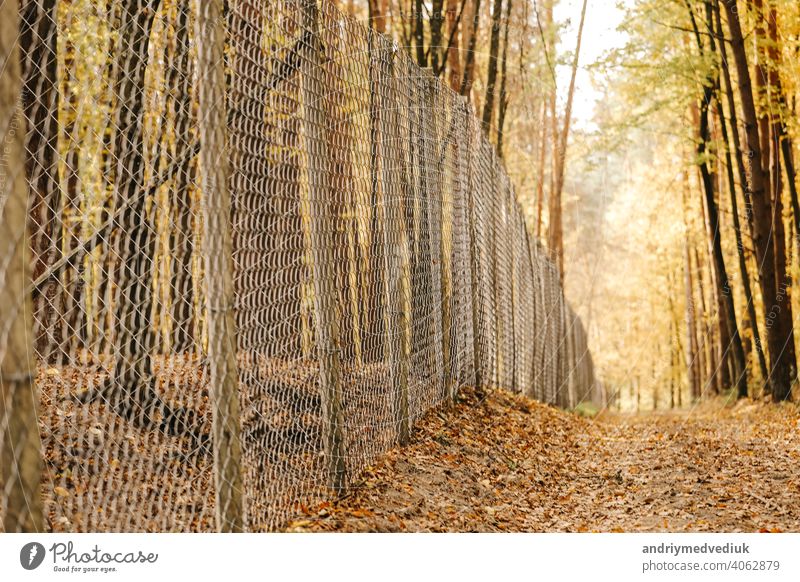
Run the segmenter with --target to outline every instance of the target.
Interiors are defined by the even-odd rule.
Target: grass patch
[[[589,417],[593,417],[597,415],[600,410],[594,403],[590,402],[582,402],[570,411],[580,416]]]

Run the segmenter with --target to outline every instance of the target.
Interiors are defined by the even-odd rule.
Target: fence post
[[[568,378],[567,374],[569,353],[568,352],[568,334],[566,318],[566,302],[563,291],[559,283],[559,292],[558,296],[559,304],[559,319],[560,323],[559,340],[558,344],[559,348],[559,379],[558,386],[559,392],[564,392],[561,408],[570,408],[570,397],[568,389]]]
[[[461,104],[465,111],[465,145],[467,168],[467,197],[468,223],[470,254],[470,274],[471,278],[473,341],[473,352],[476,387],[479,391],[484,389],[482,342],[483,343],[480,314],[481,304],[480,281],[478,269],[480,264],[476,227],[475,188],[475,169],[473,161],[473,141],[474,135],[473,118],[466,97],[460,96]]]
[[[451,366],[456,382],[453,393],[453,400],[457,399],[457,392],[461,383],[473,381],[470,370],[474,370],[474,357],[472,335],[472,314],[471,307],[472,299],[470,274],[472,269],[469,258],[470,231],[468,209],[468,179],[466,141],[466,109],[460,96],[453,95],[453,113],[455,126],[460,138],[454,140],[455,169],[453,183],[451,242],[450,266],[452,306],[451,316],[452,338],[455,347],[451,351],[455,357],[451,361]]]
[[[445,400],[453,401],[455,397],[455,382],[453,376],[451,353],[452,311],[452,259],[453,237],[453,213],[455,194],[451,181],[450,199],[447,204],[445,200],[445,189],[440,186],[441,202],[439,212],[440,220],[439,224],[441,253],[440,260],[441,319],[442,331],[443,374],[444,382],[443,388]],[[444,142],[442,146],[442,153],[437,155],[437,164],[441,160],[441,165],[443,169],[446,150],[451,144]],[[450,124],[456,124],[456,108],[451,105],[450,110],[451,119]],[[457,141],[453,139],[453,147],[458,148]],[[449,228],[449,236],[445,236],[445,230]],[[440,176],[439,185],[444,184]]]
[[[346,485],[345,451],[343,431],[341,349],[338,324],[337,291],[333,268],[334,260],[329,238],[332,228],[329,206],[329,198],[326,129],[326,117],[323,100],[327,94],[322,78],[322,48],[319,37],[319,18],[316,0],[302,0],[302,27],[308,36],[304,46],[306,68],[301,71],[301,88],[304,111],[305,136],[307,141],[310,235],[312,274],[314,286],[314,313],[317,349],[320,366],[320,384],[324,418],[323,422],[325,450],[327,456],[329,485],[337,493],[343,492]]]
[[[216,514],[218,530],[238,532],[244,530],[241,460],[239,398],[238,392],[237,347],[234,317],[234,292],[232,270],[231,202],[228,187],[228,171],[226,145],[227,116],[225,106],[224,39],[222,0],[195,0],[196,62],[196,78],[199,107],[200,161],[202,176],[202,204],[204,225],[203,248],[205,275],[209,362],[213,417],[213,448],[216,495]]]
[[[524,226],[520,227],[520,217],[514,194],[513,188],[509,188],[509,212],[513,226],[509,224],[509,237],[511,241],[510,258],[511,293],[511,346],[512,368],[512,391],[516,392],[519,390],[518,373],[517,335],[518,329],[518,295],[519,291],[517,283],[517,271],[518,267],[516,258],[517,248],[521,243],[521,239],[517,242],[516,237],[520,235],[520,231],[524,234]],[[513,239],[510,234],[514,235]]]
[[[551,372],[551,384],[552,402],[555,406],[559,406],[558,381],[559,383],[559,329],[558,306],[558,285],[557,272],[551,258],[547,257],[548,269],[550,273],[550,282],[549,286],[550,300],[550,306],[549,310],[551,317],[550,334],[551,332],[550,344],[551,358],[550,362]]]
[[[382,225],[385,262],[385,295],[387,323],[386,328],[386,353],[391,376],[395,419],[399,445],[408,444],[410,437],[408,384],[410,341],[410,276],[410,261],[407,235],[401,209],[401,196],[397,192],[400,171],[397,166],[395,153],[388,146],[390,139],[401,143],[398,113],[399,100],[397,95],[394,62],[398,47],[388,47],[388,39],[370,30],[378,44],[378,63],[373,91],[381,91],[382,105],[378,112],[380,116],[379,133],[381,148],[382,180],[380,206],[374,210],[383,209]],[[386,76],[381,80],[382,66],[386,62]]]
[[[534,262],[533,249],[531,245],[531,236],[526,227],[524,230],[525,249],[530,271],[530,307],[531,311],[528,315],[528,326],[531,342],[531,358],[532,364],[530,372],[530,383],[525,390],[525,394],[529,396],[535,396],[536,388],[535,384],[537,379],[536,370],[536,361],[537,351],[536,346],[538,330],[537,325],[537,280],[536,263]]]
[[[22,82],[19,43],[19,14],[16,0],[0,1],[0,62],[4,63],[0,76],[0,135],[2,139],[2,152],[0,156],[0,303],[0,444],[0,490],[4,532],[43,532],[44,522],[40,487],[42,472],[41,445],[37,421],[38,393],[35,382],[35,364],[33,360],[32,303],[30,291],[30,261],[28,231],[28,183],[26,178],[24,146],[25,124],[21,107]]]
[[[441,373],[440,385],[445,399],[452,397],[449,325],[450,316],[449,291],[446,269],[445,253],[443,232],[445,227],[444,204],[444,191],[441,173],[442,164],[440,158],[445,156],[447,134],[443,135],[437,121],[437,113],[439,109],[437,101],[437,80],[431,69],[427,68],[422,70],[424,87],[424,105],[427,123],[425,129],[431,139],[425,141],[426,208],[431,269],[432,298],[434,302],[439,302],[439,309],[434,311],[434,336],[440,332],[442,336],[439,348],[442,356],[437,358],[437,372]],[[439,145],[442,140],[441,151]]]
[[[491,173],[490,192],[493,209],[492,223],[491,254],[492,259],[491,272],[495,332],[494,337],[495,341],[494,372],[494,384],[496,388],[502,385],[501,375],[504,370],[504,356],[503,352],[504,334],[504,323],[501,310],[500,295],[500,286],[498,274],[499,264],[499,250],[498,239],[500,228],[499,222],[504,208],[504,202],[499,194],[497,165],[494,157],[490,155]],[[491,145],[485,148],[490,149]]]
[[[550,345],[552,344],[551,297],[551,283],[550,264],[546,253],[540,251],[539,255],[540,259],[541,303],[542,314],[544,319],[542,325],[543,329],[541,345],[541,362],[542,368],[540,375],[542,378],[542,401],[548,404],[554,404],[552,393],[552,384],[551,380],[552,374],[552,368],[550,354]]]
[[[555,282],[555,271],[553,262],[547,255],[545,259],[547,267],[548,279],[547,291],[548,293],[548,332],[549,336],[547,349],[550,355],[548,365],[548,371],[549,375],[548,379],[550,395],[549,403],[558,406],[558,348],[557,344],[558,338],[558,323],[556,316],[557,286]]]
[[[573,408],[579,404],[581,399],[578,394],[576,381],[577,361],[577,346],[576,342],[577,326],[577,315],[568,304],[568,318],[569,354],[569,383],[570,397]]]
[[[563,310],[564,316],[564,332],[565,352],[564,381],[567,393],[568,408],[574,408],[574,392],[572,388],[571,374],[572,366],[572,340],[571,336],[572,330],[570,323],[571,319],[570,311],[571,309],[567,303],[566,298],[564,298],[564,305]]]

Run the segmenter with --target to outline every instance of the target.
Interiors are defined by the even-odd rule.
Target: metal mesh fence
[[[5,530],[140,531],[273,530],[353,484],[362,469],[389,447],[407,442],[414,424],[427,410],[453,400],[461,386],[501,386],[565,407],[590,397],[594,379],[583,326],[564,300],[556,269],[528,231],[512,185],[467,102],[421,69],[393,42],[338,12],[331,2],[222,0],[25,0],[3,3],[0,38],[4,66],[0,124],[6,151],[0,166],[0,320],[2,488],[0,506]]]

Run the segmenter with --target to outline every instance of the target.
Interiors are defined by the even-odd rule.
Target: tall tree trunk
[[[738,393],[747,393],[744,352],[737,324],[734,298],[727,272],[721,244],[721,235],[717,205],[714,195],[714,183],[707,161],[701,161],[700,168],[705,195],[707,218],[707,233],[709,239],[718,309],[719,338],[721,347],[720,379],[723,389],[727,389],[729,381],[733,381]],[[701,109],[700,140],[697,147],[698,159],[706,160],[706,149],[710,139],[708,106],[704,104]],[[729,379],[727,364],[728,359],[732,362],[731,370],[733,377]]]
[[[116,300],[116,364],[108,386],[114,406],[121,415],[133,419],[143,426],[151,426],[155,421],[157,399],[152,363],[155,335],[151,322],[153,308],[152,277],[155,255],[155,233],[146,212],[144,145],[143,141],[144,109],[144,82],[148,56],[149,36],[160,0],[149,0],[142,6],[126,2],[122,3],[119,26],[120,42],[116,54],[121,61],[116,68],[115,93],[120,97],[117,115],[115,121],[119,128],[114,148],[117,159],[115,202],[117,207],[125,206],[120,222],[119,253],[122,258],[119,286],[121,296]]]
[[[719,80],[712,69],[704,84],[699,113],[698,141],[696,149],[705,197],[706,222],[710,253],[712,257],[712,277],[717,298],[720,349],[720,380],[722,390],[728,390],[732,379],[738,393],[747,394],[746,369],[745,357],[737,322],[734,298],[727,272],[721,244],[721,235],[717,203],[715,197],[715,186],[711,167],[708,146],[712,142],[710,127],[710,106]],[[713,29],[713,8],[710,0],[705,1],[705,17],[706,29],[713,33],[709,35],[711,52],[716,53]],[[707,52],[691,6],[687,3],[701,57]],[[728,362],[731,362],[730,371],[734,377],[729,377]],[[716,106],[721,107],[720,101]]]
[[[770,234],[772,219],[772,211],[763,163],[764,153],[761,148],[755,102],[736,0],[722,0],[726,10],[733,54],[736,65],[745,132],[750,181],[748,187],[753,204],[754,240],[757,261],[760,271],[760,283],[764,306],[767,341],[771,367],[767,389],[771,391],[775,399],[782,400],[790,395],[792,364],[783,348],[787,341],[786,332],[781,324],[775,325],[773,319],[782,319],[781,308],[783,301],[778,295],[775,279],[775,258]]]
[[[441,58],[447,58],[443,54],[442,38],[443,16],[443,12],[444,0],[432,0],[432,9],[429,23],[431,40],[429,48],[430,58],[430,65],[434,71],[439,71]]]
[[[784,163],[791,200],[794,225],[794,238],[797,243],[797,248],[795,252],[800,252],[800,202],[798,198],[797,179],[797,175],[793,153],[793,140],[788,132],[788,128],[782,117],[780,140]]]
[[[711,315],[707,309],[706,292],[703,269],[703,264],[700,260],[696,246],[693,250],[696,272],[697,291],[701,316],[701,321],[698,325],[698,347],[702,355],[703,369],[703,376],[698,397],[702,396],[710,385],[716,392],[719,382],[718,365],[713,330],[711,323]]]
[[[0,4],[0,134],[3,146],[0,162],[0,254],[2,261],[0,268],[0,374],[0,488],[3,504],[1,529],[7,533],[41,533],[45,528],[45,517],[40,493],[42,478],[42,447],[37,420],[38,391],[36,385],[36,363],[33,352],[30,285],[31,269],[28,232],[29,216],[28,204],[31,196],[38,197],[40,193],[30,192],[25,157],[25,121],[19,107],[25,86],[19,46],[20,26],[17,0],[6,0]],[[47,20],[50,14],[40,15]]]
[[[116,250],[121,260],[118,284],[120,296],[115,303],[115,366],[101,389],[80,395],[80,401],[89,402],[101,397],[106,399],[117,414],[138,426],[174,435],[189,435],[193,440],[193,445],[207,451],[208,437],[196,423],[196,413],[182,408],[173,408],[158,396],[152,362],[156,338],[152,323],[153,309],[153,292],[151,288],[155,255],[156,233],[147,215],[148,190],[145,183],[143,124],[145,110],[144,95],[144,81],[151,30],[160,0],[142,0],[141,4],[122,2],[120,8],[119,43],[115,50],[120,60],[116,67],[115,92],[119,97],[118,108],[114,122],[119,126],[113,149],[117,159],[115,191],[116,208],[122,208]]]
[[[708,345],[714,359],[719,365],[711,368],[709,377],[713,379],[714,392],[718,393],[730,386],[730,378],[727,353],[723,353],[722,345],[728,345],[730,338],[725,317],[726,313],[716,270],[713,241],[714,233],[710,225],[707,195],[709,185],[706,180],[702,168],[706,163],[697,164],[700,176],[699,185],[702,190],[701,200],[702,218],[702,224],[704,236],[705,260],[703,265],[708,265],[709,271],[709,278],[707,312],[706,328],[705,332],[708,336]],[[695,126],[699,128],[701,124],[700,106],[695,106],[692,110]],[[710,183],[713,198],[714,186],[713,177]],[[702,285],[703,279],[702,272],[698,279]],[[701,268],[699,260],[697,268]],[[694,153],[698,158],[697,149]],[[719,335],[719,341],[716,340]]]
[[[384,270],[381,265],[383,261],[381,214],[377,211],[381,203],[381,166],[384,153],[382,149],[380,115],[381,111],[380,94],[381,80],[380,55],[378,39],[371,37],[368,42],[369,60],[369,86],[370,176],[370,205],[372,209],[369,231],[369,270],[368,274],[369,304],[364,310],[366,336],[373,338],[371,342],[367,341],[368,347],[365,359],[369,361],[381,361],[385,355],[386,322],[383,297],[380,290],[384,288],[385,280],[383,276]],[[417,153],[416,149],[409,147],[409,160],[413,164]],[[409,131],[413,133],[415,124],[409,111]],[[413,144],[413,135],[409,140],[409,145]],[[407,170],[413,175],[413,166]]]
[[[683,173],[683,198],[684,244],[684,280],[686,311],[685,315],[687,338],[686,362],[690,393],[692,400],[699,398],[705,369],[702,348],[699,341],[701,336],[698,319],[697,308],[694,293],[695,284],[694,279],[694,273],[690,248],[689,219],[687,206],[690,193],[689,176],[688,168]],[[699,315],[702,319],[702,309]]]
[[[680,390],[680,382],[676,380],[679,376],[681,343],[680,341],[679,322],[680,317],[674,300],[675,284],[673,273],[669,271],[667,279],[667,297],[670,319],[668,344],[669,348],[669,408],[674,410],[676,401],[676,390]]]
[[[492,25],[491,30],[487,76],[487,83],[482,118],[482,123],[483,131],[489,139],[491,134],[491,125],[493,117],[495,96],[495,89],[498,71],[498,58],[501,30],[502,0],[494,0],[492,14]]]
[[[557,148],[553,153],[555,161],[555,188],[551,193],[549,209],[549,249],[556,263],[561,280],[564,281],[563,248],[562,198],[565,174],[566,153],[570,128],[575,85],[588,0],[583,1],[577,36],[575,52],[572,64],[571,76],[564,117],[564,123],[558,138]]]
[[[772,6],[766,14],[762,0],[754,0],[757,20],[758,43],[759,65],[758,77],[763,92],[762,135],[761,133],[765,174],[769,177],[768,184],[771,190],[772,210],[772,238],[774,251],[775,269],[776,301],[779,307],[774,322],[779,328],[783,341],[782,356],[787,363],[790,384],[787,392],[778,394],[773,393],[773,397],[778,401],[790,398],[791,383],[796,377],[796,358],[794,342],[792,308],[789,292],[791,285],[791,277],[787,269],[787,257],[785,233],[785,227],[783,219],[783,186],[780,144],[781,122],[775,108],[779,105],[774,98],[775,91],[779,89],[780,82],[777,74],[778,56],[777,14]],[[769,164],[765,155],[769,150]]]
[[[683,249],[684,263],[683,277],[684,295],[686,303],[686,372],[689,383],[689,394],[694,398],[700,394],[700,355],[697,344],[697,311],[694,299],[694,284],[692,274],[692,257],[689,251],[689,232],[687,210],[686,206],[688,195],[688,171],[685,171],[683,201],[683,222],[686,233],[684,237]]]
[[[387,29],[386,26],[386,7],[384,4],[383,0],[368,0],[369,22],[369,26],[378,32],[382,33],[386,33]]]
[[[60,89],[66,98],[62,98],[62,108],[63,120],[59,128],[64,146],[60,171],[62,176],[61,206],[58,210],[63,224],[72,226],[62,227],[60,241],[63,253],[69,253],[80,246],[80,228],[75,226],[81,221],[81,207],[80,150],[82,146],[79,134],[77,108],[79,97],[73,87],[77,80],[77,50],[71,40],[65,40],[64,45],[63,75]],[[85,271],[86,261],[82,259],[75,264],[74,269],[65,269],[59,273],[60,289],[59,315],[60,339],[59,352],[63,358],[68,359],[86,347],[85,320],[87,313],[82,299],[85,286]]]
[[[427,55],[424,42],[424,20],[423,11],[424,5],[423,0],[414,0],[413,22],[414,30],[414,37],[417,63],[419,67],[424,68],[428,65]]]
[[[541,108],[540,126],[541,128],[538,155],[539,153],[538,168],[536,190],[536,216],[535,233],[537,237],[541,237],[544,200],[545,191],[544,186],[546,171],[546,158],[548,139],[548,129],[550,125],[548,118],[549,105],[547,99],[542,99]]]
[[[552,83],[552,91],[548,94],[549,102],[549,121],[550,157],[549,162],[550,166],[548,196],[548,213],[549,215],[549,205],[556,187],[556,169],[559,144],[559,121],[557,107],[558,86],[554,63],[549,60],[555,58],[556,48],[556,33],[553,13],[555,0],[548,0],[545,5],[545,21],[548,28],[548,36],[550,44],[550,56],[548,56],[547,49],[545,44],[545,55],[548,59],[548,65],[551,69]],[[553,218],[548,216],[548,226]]]
[[[328,235],[329,244],[343,254],[342,259],[330,268],[338,292],[339,338],[342,347],[340,357],[343,362],[353,362],[361,366],[364,354],[362,321],[368,317],[363,311],[360,299],[362,288],[359,279],[362,270],[359,266],[360,256],[358,240],[359,222],[365,219],[366,213],[358,204],[359,195],[347,187],[355,180],[351,157],[352,147],[352,121],[347,111],[348,98],[347,89],[340,84],[329,88],[341,95],[342,99],[328,100],[320,106],[327,124],[320,133],[326,139],[327,158],[329,210],[336,223],[342,226]],[[380,171],[390,153],[385,151],[385,142],[380,143],[380,114],[373,107],[370,111],[371,161],[371,177],[374,184],[383,184]],[[372,107],[380,101],[379,86],[391,81],[380,78],[385,54],[371,44],[369,52],[373,57],[370,61],[370,100]],[[335,60],[327,64],[331,77],[338,80],[347,78],[346,63]],[[328,43],[329,50],[336,53],[346,51],[345,41],[338,37]],[[377,40],[377,47],[383,46],[378,35],[372,35],[370,42]],[[376,244],[380,238],[380,230],[373,234]],[[377,298],[382,295],[374,288]],[[374,258],[378,261],[382,258],[378,255]]]
[[[178,0],[175,27],[175,50],[168,62],[167,79],[174,118],[175,130],[176,160],[183,160],[174,178],[172,202],[175,222],[170,234],[171,241],[170,246],[176,263],[173,268],[172,283],[173,352],[180,353],[188,350],[193,345],[195,330],[194,303],[194,285],[192,273],[192,261],[194,246],[194,225],[190,186],[195,178],[195,164],[191,150],[194,143],[192,123],[193,118],[192,81],[189,28],[189,0]]]
[[[504,157],[503,151],[504,141],[504,131],[507,109],[509,102],[509,97],[507,93],[507,65],[509,34],[509,25],[511,17],[512,0],[506,0],[506,7],[504,29],[503,47],[501,59],[501,69],[500,73],[501,77],[497,130],[497,150],[500,157]]]
[[[57,53],[56,0],[23,0],[18,8],[21,18],[19,34],[23,81],[22,105],[27,124],[25,151],[26,174],[31,188],[31,206],[29,212],[31,223],[31,242],[33,253],[32,279],[36,280],[44,274],[48,266],[60,258],[62,230],[59,212],[61,203],[58,179],[57,151],[58,133],[58,91],[56,85]],[[34,306],[35,351],[52,364],[58,355],[54,349],[62,340],[56,333],[60,289],[54,276],[43,291],[43,297],[36,300]]]
[[[746,304],[761,375],[765,380],[768,376],[767,365],[759,330],[754,298],[751,286],[741,229],[731,157],[731,150],[735,154],[740,183],[745,201],[746,220],[752,238],[752,218],[751,205],[747,191],[747,174],[743,158],[739,134],[738,120],[733,85],[728,64],[727,48],[724,39],[719,45],[722,75],[725,82],[725,93],[728,106],[730,126],[730,134],[728,134],[723,107],[719,99],[719,86],[717,93],[717,105],[725,151],[733,222],[736,240],[738,262]],[[715,32],[722,38],[723,31],[718,0],[714,1],[714,13],[716,28]],[[712,50],[717,44],[712,41]],[[739,397],[747,396],[740,392]]]
[[[770,126],[768,84],[768,70],[766,44],[767,40],[766,22],[764,17],[763,0],[747,0],[753,11],[756,24],[754,33],[756,46],[755,57],[755,83],[758,97],[756,105],[760,143],[760,147],[762,154],[761,162],[764,179],[765,190],[771,198],[774,191],[771,183],[770,166]]]
[[[446,0],[446,17],[448,28],[448,34],[449,38],[447,50],[447,55],[448,81],[450,88],[457,92],[459,91],[462,76],[460,52],[460,24],[463,20],[466,6],[470,0],[462,0],[462,6],[461,19],[458,15],[458,0]]]
[[[542,48],[550,73],[547,83],[542,86],[547,88],[543,91],[541,107],[541,136],[539,146],[539,150],[536,210],[536,238],[543,238],[543,209],[544,205],[547,149],[550,144],[555,149],[557,131],[556,99],[557,89],[557,79],[550,55],[555,44],[553,30],[553,0],[544,0],[543,19],[534,3],[535,12]],[[551,159],[551,166],[549,191],[553,191],[553,163]]]
[[[681,361],[681,356],[685,353],[681,339],[680,330],[680,314],[676,308],[675,301],[672,301],[672,315],[673,341],[670,342],[674,348],[674,359],[672,377],[674,386],[673,401],[673,406],[681,407],[682,402]],[[686,357],[685,363],[687,364],[687,380],[692,391],[697,377],[694,370],[689,370],[690,366],[695,366],[694,355]],[[691,281],[688,281],[689,285],[688,289],[691,289]],[[686,251],[689,248],[685,246],[685,254],[688,258]],[[674,290],[674,281],[670,288]],[[687,306],[687,316],[688,314],[688,304]],[[688,273],[688,269],[684,272]]]
[[[475,50],[480,19],[480,0],[474,0],[474,2],[467,1],[472,9],[470,13],[472,20],[470,25],[468,20],[464,20],[466,25],[463,37],[466,49],[465,54],[464,70],[458,93],[469,98],[471,92],[474,75],[475,55]]]
[[[787,116],[795,116],[794,109],[790,110],[786,101],[786,96],[780,74],[781,52],[777,50],[778,44],[777,14],[773,6],[771,11],[769,28],[772,65],[770,81],[773,111],[773,138],[779,143],[787,176],[787,185],[789,189],[794,225],[794,238],[798,239],[798,250],[800,250],[800,204],[798,200],[797,177],[793,153],[793,141],[786,122]]]
[[[773,230],[776,266],[776,283],[779,299],[782,305],[780,316],[785,342],[784,355],[790,368],[789,376],[791,381],[796,380],[797,370],[794,335],[794,325],[791,299],[788,292],[791,287],[790,262],[787,258],[785,227],[783,216],[783,183],[781,159],[781,137],[784,132],[784,124],[782,120],[782,87],[779,74],[780,57],[778,31],[778,14],[772,1],[769,10],[767,29],[768,37],[766,52],[769,73],[768,80],[768,102],[770,133],[770,160],[771,182],[773,190]],[[780,401],[789,397],[791,393],[774,396]],[[797,201],[795,190],[793,200]]]
[[[717,104],[719,123],[722,135],[722,146],[725,151],[725,156],[729,195],[731,204],[734,232],[736,240],[738,263],[748,314],[751,321],[755,316],[755,310],[745,258],[737,205],[734,173],[729,145],[729,139],[721,103],[717,99]],[[744,357],[740,370],[741,376],[735,383],[737,390],[737,396],[741,398],[746,397],[748,393],[746,378],[746,369],[747,355],[743,353]],[[759,358],[759,365],[763,364],[765,371],[766,365],[761,348],[758,345],[757,350]],[[739,335],[734,313],[733,330],[737,338]],[[740,344],[744,350],[744,346],[740,340]],[[732,290],[729,291],[732,300]],[[731,347],[736,349],[735,345]]]

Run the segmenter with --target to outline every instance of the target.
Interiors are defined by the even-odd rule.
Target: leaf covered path
[[[468,391],[454,408],[430,413],[419,425],[410,446],[391,451],[366,472],[347,496],[331,504],[305,509],[306,516],[289,525],[295,531],[800,531],[800,414],[793,404],[773,405],[747,401],[728,407],[713,401],[692,410],[632,416],[607,413],[592,421],[503,391],[491,391],[483,397]]]

